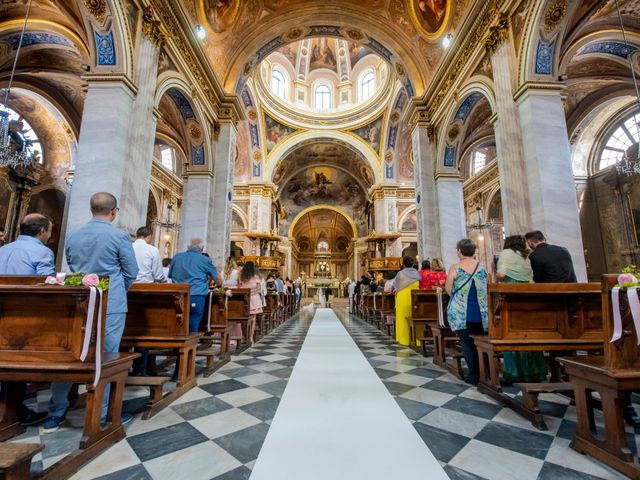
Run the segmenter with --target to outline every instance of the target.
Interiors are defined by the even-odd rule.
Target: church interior
[[[263,296],[259,314],[250,313],[251,294],[211,285],[199,333],[189,332],[189,289],[170,284],[131,287],[120,357],[147,349],[158,370],[152,377],[134,377],[101,365],[100,315],[78,300],[83,292],[0,275],[0,474],[7,478],[275,480],[279,478],[580,479],[640,478],[640,307],[635,276],[628,286],[617,275],[637,272],[640,260],[640,0],[3,0],[0,4],[0,246],[15,242],[26,216],[39,213],[50,218],[55,272],[70,272],[64,238],[91,220],[90,201],[96,192],[108,192],[118,199],[114,226],[135,238],[139,227],[150,228],[153,245],[168,263],[198,239],[219,274],[231,258],[293,286]],[[446,273],[461,260],[458,240],[469,238],[476,245],[475,257],[487,272],[488,324],[475,340],[480,382],[465,382],[470,365],[447,318],[446,292],[412,290],[402,301],[396,276],[425,260],[441,259]],[[566,248],[575,271],[574,284],[499,283],[498,260],[507,237],[541,230],[549,243]],[[81,384],[59,430],[45,434],[40,426],[15,424],[15,384],[27,381],[26,406],[47,412],[50,379]],[[510,354],[536,351],[549,370],[543,381],[506,381],[504,369]],[[104,429],[97,424],[103,394],[118,404]],[[47,321],[47,309],[67,319],[58,332]],[[49,332],[51,340],[20,334],[21,327]],[[59,365],[75,356],[77,376]],[[134,420],[122,426],[118,401]],[[378,283],[378,292],[359,289],[363,281]],[[243,326],[239,337],[230,331],[233,322]],[[245,324],[254,322],[255,344]]]

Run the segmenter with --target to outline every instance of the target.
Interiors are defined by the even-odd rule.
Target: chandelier
[[[157,219],[153,220],[152,224],[155,226],[158,226],[165,229],[168,232],[178,232],[182,225],[174,221],[173,214],[174,214],[173,209],[174,205],[170,201],[167,205],[167,215],[165,221],[161,221]]]
[[[13,169],[30,167],[36,157],[30,153],[25,143],[13,145],[12,138],[10,115],[8,104],[9,97],[24,36],[31,6],[31,0],[29,0],[27,7],[26,14],[15,56],[11,73],[7,90],[6,90],[3,103],[0,107],[0,166],[9,167]]]
[[[616,172],[620,175],[630,176],[636,174],[640,174],[640,145],[637,143],[626,150],[621,159],[616,162]],[[627,57],[631,71],[636,94],[636,101],[640,107],[640,91],[636,77],[634,64],[631,53]],[[618,0],[615,1],[616,5],[618,17],[622,33],[624,43],[630,47],[630,43],[628,42],[622,18]],[[629,155],[630,151],[634,145],[637,148],[635,154]],[[640,131],[638,125],[635,114],[633,118],[636,125],[636,131]]]

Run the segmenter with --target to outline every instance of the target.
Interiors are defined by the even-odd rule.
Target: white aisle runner
[[[316,313],[250,478],[254,480],[294,479],[299,480],[379,480],[420,477],[431,480],[448,480],[448,477],[349,335],[332,310],[319,308]]]

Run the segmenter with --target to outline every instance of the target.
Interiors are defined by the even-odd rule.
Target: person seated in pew
[[[174,283],[185,283],[190,285],[190,304],[189,327],[189,332],[197,332],[204,312],[206,300],[209,290],[209,278],[213,279],[215,283],[219,283],[218,273],[210,258],[202,254],[204,247],[202,240],[198,238],[192,238],[186,252],[179,253],[174,256],[170,267],[169,276]]]
[[[24,217],[20,225],[20,234],[15,241],[0,247],[0,274],[7,275],[55,275],[54,254],[46,245],[51,237],[53,224],[49,218],[41,214],[33,213]],[[23,425],[37,425],[46,419],[48,412],[36,412],[24,405],[27,384],[19,381],[18,386],[19,404],[16,412],[19,420]]]
[[[460,262],[451,267],[447,276],[445,288],[450,297],[447,312],[448,322],[452,331],[457,332],[468,369],[468,376],[464,379],[468,383],[475,385],[479,382],[479,372],[478,353],[473,340],[470,335],[477,334],[484,334],[488,327],[487,276],[486,269],[474,257],[477,247],[471,239],[461,239],[456,246],[456,251]]]
[[[411,290],[419,288],[420,274],[414,267],[414,259],[406,255],[403,259],[403,264],[404,268],[396,275],[393,281],[393,289],[396,293],[396,340],[403,345],[410,345],[410,330],[408,318],[412,316],[412,307]]]
[[[263,311],[263,305],[261,291],[261,281],[253,262],[250,261],[245,263],[241,272],[240,277],[239,288],[247,289],[251,289],[250,306],[249,304],[251,319],[248,328],[248,341],[252,347],[254,343],[254,336],[256,325],[256,316]]]
[[[424,290],[434,290],[438,287],[444,287],[446,280],[446,274],[443,267],[441,270],[435,270],[433,265],[437,263],[438,267],[442,266],[440,260],[434,258],[433,263],[426,259],[422,263],[420,273],[421,277],[419,289]]]
[[[65,253],[67,262],[72,272],[85,272],[109,277],[109,285],[104,344],[104,352],[119,352],[121,338],[124,330],[127,308],[127,291],[138,275],[138,268],[129,233],[118,229],[112,225],[118,213],[117,200],[111,193],[100,192],[93,195],[90,200],[90,208],[93,218],[87,224],[68,234],[65,243]],[[68,396],[72,383],[52,383],[51,388],[52,395],[49,404],[49,415],[43,426],[43,433],[51,433],[57,431],[60,425],[65,419],[69,404]],[[110,386],[105,389],[101,419],[102,425],[106,424]],[[132,414],[122,413],[122,424],[132,421]]]
[[[136,233],[136,239],[132,245],[135,255],[138,268],[138,274],[134,283],[167,283],[167,278],[165,277],[158,248],[152,245],[152,232],[150,228],[144,226],[139,228]],[[140,353],[142,356],[133,361],[133,366],[132,375],[137,376],[148,376],[148,348],[135,348],[134,351]]]
[[[532,281],[533,274],[530,260],[529,260],[525,237],[521,235],[512,235],[505,239],[503,249],[499,256],[496,273],[496,277],[499,282],[510,283],[528,283]],[[547,375],[547,367],[543,352],[526,352],[504,352],[503,357],[504,362],[502,374],[503,380],[507,383],[515,383],[519,382],[536,383],[544,381]]]
[[[528,245],[532,252],[529,256],[533,272],[533,281],[536,283],[575,283],[577,280],[572,260],[571,255],[566,248],[559,246],[547,244],[544,236],[541,231],[530,231],[525,236]]]

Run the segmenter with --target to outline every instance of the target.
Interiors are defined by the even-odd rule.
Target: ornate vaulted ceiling
[[[326,209],[318,209],[306,213],[297,220],[293,228],[293,237],[300,252],[310,252],[314,251],[319,240],[328,241],[330,250],[335,251],[346,251],[350,243],[354,237],[353,227],[344,215],[334,210]]]
[[[206,26],[209,34],[204,42],[204,49],[227,92],[237,91],[255,66],[271,52],[289,43],[311,37],[330,36],[361,44],[373,50],[390,63],[406,81],[415,94],[422,95],[444,53],[438,39],[446,32],[456,32],[471,3],[469,0],[430,0],[426,1],[408,0],[326,0],[322,2],[307,0],[180,0],[192,22]]]

